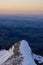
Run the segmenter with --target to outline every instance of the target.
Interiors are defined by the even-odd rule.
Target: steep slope
[[[21,42],[20,51],[23,55],[24,61],[23,59],[22,65],[36,65],[36,62],[35,64],[34,60],[32,56],[32,52],[30,46],[29,46],[27,41],[23,40]]]
[[[1,64],[3,65],[13,65],[14,64],[14,65],[21,65],[22,64],[22,65],[36,65],[35,61],[34,60],[32,56],[32,52],[30,46],[28,45],[28,42],[24,40],[21,41],[15,44],[14,47],[11,48],[9,50],[5,52],[5,55],[2,54],[2,56],[1,57],[0,60],[2,60],[2,61],[0,61]],[[5,61],[3,60],[4,58],[2,58],[4,56],[6,58]],[[6,52],[10,52],[6,54]],[[3,51],[4,52],[4,51]],[[5,56],[6,55],[6,56]],[[12,56],[11,55],[12,55]]]
[[[4,49],[0,51],[0,65],[3,63],[14,54],[13,51],[14,47],[13,47],[8,50],[4,50]]]

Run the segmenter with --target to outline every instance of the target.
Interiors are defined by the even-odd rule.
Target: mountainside
[[[37,65],[37,62],[40,63],[38,65],[40,65],[41,63],[43,63],[43,57],[40,56],[32,53],[32,51],[29,45],[28,45],[28,42],[24,40],[20,41],[18,43],[15,43],[9,50],[2,50],[0,51],[0,65]],[[35,60],[37,60],[37,62],[35,63]],[[43,65],[43,64],[42,65]]]

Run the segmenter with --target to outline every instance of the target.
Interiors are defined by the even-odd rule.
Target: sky
[[[42,14],[43,12],[43,0],[0,0],[0,14],[25,14],[34,13],[38,13]]]

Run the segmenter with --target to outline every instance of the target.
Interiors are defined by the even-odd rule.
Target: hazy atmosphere
[[[0,65],[43,65],[43,0],[0,0]]]
[[[40,14],[38,13],[42,14],[43,12],[43,0],[0,0],[0,14],[24,14],[33,13],[37,13]]]

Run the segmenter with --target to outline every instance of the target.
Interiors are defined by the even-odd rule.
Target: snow
[[[27,41],[24,40],[20,41],[20,47],[19,47],[19,50],[23,57],[22,65],[36,65],[36,64],[34,60],[37,60],[39,63],[42,63],[43,62],[43,57],[39,55],[36,55],[36,54],[32,53],[31,49]],[[4,63],[7,59],[9,62],[6,63],[9,63],[11,65],[10,63],[12,63],[12,62],[15,58],[13,58],[11,60],[8,60],[13,55],[14,55],[13,51],[15,48],[14,48],[14,45],[12,46],[12,48],[9,49],[9,50],[4,50],[4,49],[0,51],[0,65],[6,65]],[[18,58],[20,58],[18,57]],[[11,61],[11,62],[10,61]],[[9,62],[10,62],[10,63]],[[7,64],[6,64],[7,65]]]
[[[0,65],[3,63],[9,58],[13,55],[13,53],[12,49],[6,50],[5,51],[4,49],[0,51]]]
[[[37,63],[43,63],[43,57],[39,55],[33,54],[33,58],[39,62]]]
[[[36,65],[36,64],[32,56],[32,52],[30,46],[29,46],[27,41],[23,40],[21,42],[20,50],[22,54],[24,59],[22,63],[22,65]]]

